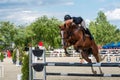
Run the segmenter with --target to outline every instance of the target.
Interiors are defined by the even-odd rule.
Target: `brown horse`
[[[94,40],[91,40],[89,36],[85,34],[85,32],[83,28],[81,27],[77,27],[79,26],[72,23],[72,22],[68,20],[65,24],[60,26],[61,31],[63,31],[63,42],[67,43],[64,45],[64,49],[66,50],[66,48],[72,45],[73,45],[76,51],[81,50],[81,54],[84,59],[89,63],[92,63],[91,59],[89,59],[89,55],[92,54],[95,58],[98,63],[104,59],[105,57],[104,55],[103,59],[101,58],[98,52],[98,48]],[[95,73],[96,73],[96,70],[95,72],[92,66],[91,69],[92,67],[92,72]],[[100,67],[99,66],[100,72],[101,74],[102,72],[102,71]],[[66,54],[68,54],[67,52]]]
[[[65,54],[66,56],[70,56],[71,55],[67,52],[67,48],[75,44],[75,41],[70,41],[68,42],[69,35],[67,34],[69,34],[66,30],[66,25],[64,24],[59,26],[61,32],[62,42],[61,40],[64,50],[65,50]]]
[[[61,25],[59,27],[61,32],[62,42],[61,40],[64,50],[65,50],[65,54],[66,56],[70,56],[71,55],[67,52],[67,48],[75,44],[77,41],[73,40],[70,40],[70,36],[72,33],[71,32],[73,31],[67,30],[67,28],[66,24]],[[76,51],[78,51],[79,52],[77,48]]]

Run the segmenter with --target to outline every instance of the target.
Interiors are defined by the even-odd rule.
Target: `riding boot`
[[[87,27],[86,32],[88,35],[89,35],[91,40],[93,40],[94,39],[88,28]]]
[[[85,34],[83,34],[83,41],[85,41]],[[84,27],[82,27],[85,33],[86,33],[86,31]]]

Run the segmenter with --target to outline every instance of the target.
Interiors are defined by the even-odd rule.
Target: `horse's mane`
[[[69,19],[68,21],[66,21],[64,26],[66,27],[68,31],[72,31],[73,33],[73,30],[80,30],[84,32],[84,28],[82,26],[76,25],[73,21],[72,23]]]

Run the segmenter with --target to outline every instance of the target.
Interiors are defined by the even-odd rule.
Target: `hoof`
[[[105,74],[102,72],[100,72],[100,74]]]
[[[84,60],[82,59],[81,58],[80,63],[84,63]]]
[[[101,70],[100,73],[100,74],[104,74]]]
[[[72,55],[70,54],[65,54],[65,56],[70,57]]]
[[[93,74],[97,74],[97,71],[93,71]]]

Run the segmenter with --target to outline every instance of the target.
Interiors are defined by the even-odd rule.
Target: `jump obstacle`
[[[46,77],[50,75],[53,76],[79,76],[94,77],[120,77],[120,74],[85,74],[81,73],[83,74],[79,73],[56,73],[46,72],[46,66],[68,66],[73,67],[75,66],[84,67],[82,66],[87,67],[92,67],[90,66],[97,67],[120,67],[120,63],[73,63],[59,62],[46,62],[45,54],[45,50],[39,50],[41,49],[34,50],[33,51],[31,47],[29,53],[30,53],[29,56],[29,80],[40,80],[38,79],[34,79],[34,74],[33,74],[34,72],[32,71],[43,72],[43,76],[44,74],[43,79],[43,80],[47,80]],[[41,57],[43,58],[43,62],[41,63],[36,63],[32,60],[35,60],[33,59],[34,57],[32,56]]]

